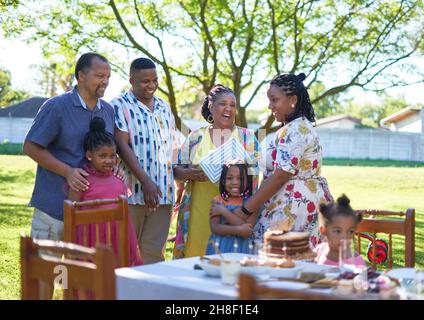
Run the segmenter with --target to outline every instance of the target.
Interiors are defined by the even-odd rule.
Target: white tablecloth
[[[201,270],[195,270],[194,265],[200,262],[199,257],[189,258],[169,261],[148,265],[129,268],[124,268],[116,269],[117,299],[135,300],[218,300],[238,299],[238,293],[237,288],[233,286],[223,285],[220,278],[211,277],[206,275],[205,271]],[[240,259],[246,255],[240,254]]]

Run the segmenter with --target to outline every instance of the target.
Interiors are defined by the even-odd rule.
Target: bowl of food
[[[244,257],[240,262],[241,268],[240,272],[242,272],[254,275],[260,275],[267,274],[268,272],[268,267],[262,265],[261,261],[257,259],[248,257]]]
[[[216,258],[212,258],[214,259],[201,259],[200,262],[200,267],[205,271],[208,276],[215,277],[220,277],[221,275],[221,270],[220,266],[221,264],[221,260]]]
[[[289,259],[275,259],[277,260],[266,261],[265,264],[268,268],[269,275],[272,277],[277,278],[297,278],[297,277],[299,273],[302,269],[302,267],[295,262]]]

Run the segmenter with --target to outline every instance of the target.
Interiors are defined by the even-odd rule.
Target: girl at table
[[[351,208],[349,198],[344,194],[336,200],[338,202],[331,202],[327,204],[320,204],[319,209],[320,229],[320,233],[326,238],[326,242],[320,244],[313,250],[317,255],[314,261],[318,264],[337,266],[339,265],[339,247],[341,239],[348,239],[352,240],[357,224],[361,221],[362,216],[358,214]],[[367,265],[360,255],[356,255],[354,261],[354,265],[364,267]]]
[[[249,244],[252,244],[252,230],[257,218],[257,213],[252,214],[245,222],[233,213],[234,209],[241,208],[244,202],[252,193],[252,177],[248,172],[248,165],[243,160],[232,160],[223,165],[219,185],[220,195],[213,198],[210,210],[210,223],[211,233],[205,255],[216,254],[215,245],[222,253],[227,252],[250,253]]]
[[[91,120],[89,132],[85,136],[83,147],[86,153],[86,157],[88,162],[83,169],[90,174],[86,178],[89,182],[89,186],[87,190],[77,192],[69,188],[68,199],[75,201],[80,201],[100,199],[111,199],[116,198],[120,195],[127,195],[128,189],[124,183],[112,173],[116,162],[117,157],[114,136],[105,130],[105,122],[100,117],[95,117]],[[77,226],[77,234],[76,243],[91,247],[95,246],[97,242],[112,245],[115,255],[118,256],[118,238],[117,225],[114,221],[110,223],[89,224],[86,229],[81,225]],[[139,251],[137,237],[130,216],[128,216],[128,225],[129,266],[134,266],[142,264],[141,256]],[[115,205],[113,204],[102,206],[107,208]]]

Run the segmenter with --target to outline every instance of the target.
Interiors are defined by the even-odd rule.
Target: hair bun
[[[306,79],[306,75],[303,73],[298,74],[297,76],[300,80],[301,81],[305,80]]]
[[[323,214],[325,214],[328,208],[327,204],[323,203],[320,203],[319,206],[319,211]]]
[[[344,194],[342,194],[337,200],[337,204],[341,206],[349,206],[350,202],[350,199]]]
[[[93,132],[101,132],[105,131],[106,126],[105,122],[102,118],[98,117],[95,117],[91,120],[90,125],[90,131]]]

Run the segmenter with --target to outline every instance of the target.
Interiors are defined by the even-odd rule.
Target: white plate
[[[311,262],[301,261],[297,261],[296,264],[301,267],[303,272],[312,272],[316,273],[333,271],[335,267],[334,266],[324,265],[319,265],[315,263]]]
[[[397,269],[393,269],[387,272],[387,275],[394,278],[401,279],[414,279],[416,270],[413,268],[399,268]]]
[[[208,276],[215,277],[220,277],[221,275],[221,271],[220,266],[218,266],[210,264],[206,261],[201,261],[200,264],[201,268],[205,271]]]
[[[302,269],[302,267],[298,266],[296,266],[292,268],[283,268],[269,267],[269,273],[271,277],[278,278],[297,278],[298,274]]]
[[[304,283],[297,282],[283,281],[276,281],[274,282],[268,282],[265,284],[267,287],[279,289],[299,290],[303,290],[308,288],[310,287],[308,284]]]
[[[268,267],[262,266],[241,266],[240,272],[243,272],[254,275],[259,275],[268,274],[269,270]]]

